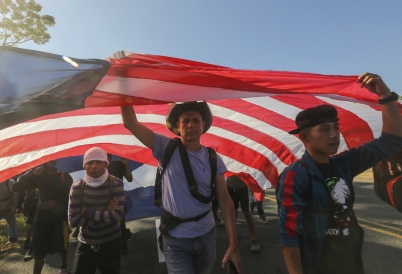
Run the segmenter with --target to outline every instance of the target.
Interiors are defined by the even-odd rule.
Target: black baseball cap
[[[330,105],[319,105],[319,106],[311,108],[306,109],[302,111],[296,116],[296,121],[297,129],[287,132],[290,134],[298,134],[302,130],[310,127],[329,122],[338,122],[338,114],[336,108]]]

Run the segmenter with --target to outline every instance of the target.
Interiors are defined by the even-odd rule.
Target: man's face
[[[326,123],[311,127],[309,131],[307,132],[300,133],[300,137],[307,149],[310,154],[331,155],[337,153],[339,147],[340,141],[339,123],[335,122]]]
[[[202,133],[204,129],[205,123],[202,119],[202,117],[200,113],[196,111],[186,111],[180,115],[179,120],[177,123],[176,127],[177,127],[183,139],[187,141],[192,141],[199,140]]]
[[[90,177],[94,178],[98,178],[104,174],[106,170],[108,165],[106,162],[102,161],[94,160],[95,161],[90,161],[85,164],[85,168],[86,172]]]

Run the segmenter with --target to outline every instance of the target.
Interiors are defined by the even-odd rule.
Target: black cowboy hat
[[[166,116],[166,125],[168,129],[176,135],[180,136],[179,130],[175,127],[181,114],[187,111],[196,111],[200,113],[205,124],[203,134],[209,129],[212,124],[213,116],[212,118],[212,113],[208,105],[204,100],[200,102],[195,102],[175,103],[171,103],[170,107]]]

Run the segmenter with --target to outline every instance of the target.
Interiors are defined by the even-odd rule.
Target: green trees
[[[55,17],[48,15],[40,15],[42,8],[42,6],[38,4],[33,0],[0,0],[0,46],[16,46],[28,41],[32,41],[37,44],[45,44],[50,40],[51,36],[47,33],[48,27],[51,27],[55,25]]]

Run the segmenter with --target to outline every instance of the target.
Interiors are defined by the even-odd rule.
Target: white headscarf
[[[86,152],[84,156],[83,162],[83,166],[85,169],[85,164],[90,161],[101,161],[105,162],[109,164],[106,151],[101,148],[97,147],[93,147]],[[105,169],[105,173],[101,176],[97,178],[94,178],[90,177],[86,172],[83,179],[90,186],[96,188],[103,184],[108,178],[109,174],[107,169]]]

